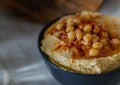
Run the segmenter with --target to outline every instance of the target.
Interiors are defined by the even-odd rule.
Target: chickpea
[[[70,26],[74,26],[74,23],[73,22],[69,22],[68,24],[67,22],[67,27]]]
[[[90,20],[92,18],[90,13],[85,11],[81,13],[81,19],[84,20]]]
[[[76,38],[75,32],[68,32],[67,36],[68,34],[68,39],[73,40]]]
[[[103,37],[108,38],[108,36],[109,36],[107,32],[102,32],[101,35]]]
[[[75,24],[79,24],[81,22],[80,19],[73,19],[73,21]]]
[[[86,34],[83,36],[83,40],[87,42],[91,41],[92,39],[92,35],[90,34]]]
[[[74,26],[74,23],[72,18],[70,18],[65,22],[67,23],[67,27],[70,26]]]
[[[89,24],[88,24],[84,26],[83,31],[86,33],[90,33],[92,29],[92,26]]]
[[[107,43],[107,39],[106,38],[102,38],[101,40],[100,38],[100,42],[102,42],[105,46]]]
[[[83,35],[82,31],[78,30],[75,30],[75,33],[78,40],[81,40],[83,36]]]
[[[114,38],[109,42],[113,43],[111,44],[115,46],[120,44],[120,40],[116,38]]]
[[[64,25],[61,23],[59,23],[56,27],[57,30],[62,30]]]
[[[74,19],[70,18],[66,20],[66,23],[72,22],[73,20]]]
[[[97,26],[95,26],[94,30],[93,28],[93,33],[96,34],[98,34],[100,30],[101,29]]]
[[[97,49],[101,49],[103,45],[101,42],[96,42],[94,43],[93,43],[92,47]]]
[[[86,46],[91,46],[91,42],[82,41],[82,44]]]
[[[68,26],[66,30],[66,32],[69,32],[74,31],[74,27],[72,26]]]
[[[89,51],[89,56],[97,56],[99,54],[99,50],[95,49],[96,48],[91,48]]]
[[[92,37],[92,41],[93,43],[98,41],[99,39],[99,37],[97,35],[93,34]]]

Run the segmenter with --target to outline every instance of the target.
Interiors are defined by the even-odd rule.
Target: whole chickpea
[[[99,54],[99,50],[95,49],[96,48],[91,48],[89,51],[89,56],[97,56]]]
[[[75,24],[79,24],[81,22],[80,19],[73,19],[73,21]]]
[[[75,32],[68,32],[67,35],[68,35],[68,39],[73,40],[76,38]]]
[[[111,44],[115,46],[120,44],[120,40],[116,38],[114,38],[109,42],[113,43]]]
[[[85,11],[81,13],[81,19],[84,20],[90,20],[92,18],[90,13],[86,11]]]
[[[92,29],[92,26],[89,24],[88,24],[84,26],[83,31],[86,33],[91,33]]]
[[[73,18],[68,18],[66,21],[66,23],[69,23],[73,21]]]
[[[91,41],[92,39],[92,35],[90,34],[86,34],[83,36],[83,40],[87,42]]]
[[[91,42],[82,41],[82,44],[85,46],[91,46]]]
[[[66,23],[67,27],[70,26],[74,26],[74,23],[72,18],[68,18],[70,19],[67,19]]]
[[[95,26],[94,30],[93,28],[93,33],[96,34],[98,34],[100,30],[101,29],[97,26]]]
[[[65,24],[59,23],[56,27],[57,30],[62,30],[64,25]]]
[[[99,37],[95,34],[93,34],[92,37],[92,42],[94,43],[98,41],[99,39]]]
[[[101,49],[103,45],[101,42],[96,42],[92,44],[92,47],[97,49]]]
[[[102,43],[105,45],[107,44],[107,39],[105,38],[101,38],[100,41]]]
[[[74,27],[73,26],[69,26],[66,28],[66,32],[69,32],[74,31]]]
[[[107,37],[109,36],[107,32],[101,32],[101,36],[105,38],[109,38]]]
[[[83,35],[82,31],[78,30],[75,30],[75,33],[78,40],[81,40],[83,36]]]

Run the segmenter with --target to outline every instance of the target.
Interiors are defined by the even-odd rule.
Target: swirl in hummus
[[[65,16],[61,18],[47,29],[44,35],[44,37],[42,41],[42,45],[41,48],[44,53],[48,55],[49,59],[55,64],[59,66],[64,69],[85,74],[98,74],[108,72],[116,69],[120,67],[120,23],[119,25],[120,20],[119,18],[102,14],[94,12],[87,12],[85,11],[81,13],[75,13],[77,14]]]

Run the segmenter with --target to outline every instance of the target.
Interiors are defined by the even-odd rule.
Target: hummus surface
[[[51,61],[52,62],[57,65],[64,69],[75,72],[79,72],[85,74],[98,74],[107,72],[112,71],[120,67],[120,23],[119,25],[120,19],[116,18],[116,17],[104,15],[99,13],[87,12],[81,12],[83,13],[78,13],[73,15],[65,16],[60,19],[47,29],[44,35],[44,39],[42,40],[42,44],[41,48],[44,53],[48,55],[48,56]]]

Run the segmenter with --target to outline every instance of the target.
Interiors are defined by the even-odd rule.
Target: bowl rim
[[[61,16],[55,19],[56,19],[42,26],[38,36],[38,43],[37,44],[38,44],[38,48],[41,55],[44,59],[47,60],[47,62],[55,68],[56,68],[62,71],[64,71],[72,74],[75,74],[75,75],[82,75],[82,76],[103,76],[103,75],[110,75],[111,74],[117,73],[120,72],[120,68],[117,69],[109,72],[101,73],[101,74],[85,74],[84,73],[82,74],[82,73],[78,73],[79,72],[69,71],[69,70],[65,70],[65,69],[61,68],[50,61],[50,59],[48,58],[48,55],[47,55],[41,50],[40,46],[41,47],[41,41],[44,38],[44,32],[46,31],[46,29],[48,29],[52,24],[54,24],[55,22],[58,21],[61,17],[63,17],[63,16]],[[64,15],[65,16],[65,15]]]

